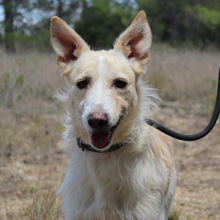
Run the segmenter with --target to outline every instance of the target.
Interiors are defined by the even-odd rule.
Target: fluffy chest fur
[[[146,136],[141,137],[146,141],[143,146],[143,139],[136,140],[136,143],[130,144],[116,152],[99,154],[91,152],[83,152],[79,149],[74,152],[68,172],[62,185],[60,191],[64,196],[64,204],[63,209],[66,214],[66,219],[69,220],[95,219],[100,220],[137,220],[154,220],[165,219],[167,215],[164,206],[169,208],[175,188],[175,169],[173,166],[173,162],[168,159],[171,155],[166,146],[159,145],[163,138],[153,141],[148,138],[153,136],[156,131],[150,130],[146,126],[145,131]],[[136,145],[141,144],[141,149]],[[161,155],[159,159],[157,155]]]

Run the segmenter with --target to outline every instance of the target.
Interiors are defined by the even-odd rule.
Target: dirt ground
[[[7,118],[10,113],[7,110],[1,109],[1,129],[5,129],[5,136],[0,138],[0,220],[17,219],[29,219],[26,208],[30,206],[36,198],[35,193],[49,188],[55,192],[61,182],[70,158],[63,152],[60,138],[63,127],[60,124],[63,119],[62,115],[56,114],[41,115],[37,118],[21,117],[15,122],[11,120],[12,125],[10,131],[7,131]],[[178,176],[178,180],[177,187],[172,209],[180,213],[180,220],[215,220],[220,219],[220,122],[219,119],[214,129],[208,136],[201,140],[193,142],[186,142],[173,140],[173,145]],[[203,106],[200,104],[190,106],[186,108],[181,107],[180,103],[172,102],[168,102],[161,110],[159,115],[154,119],[180,132],[189,133],[193,133],[200,130],[205,127],[209,120],[210,116],[203,113]],[[21,217],[23,212],[26,212],[26,217]],[[3,142],[7,136],[7,145]],[[16,134],[16,139],[14,139],[14,131]],[[49,146],[45,147],[48,142]]]

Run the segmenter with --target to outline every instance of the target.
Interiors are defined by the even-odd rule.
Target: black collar
[[[101,153],[106,153],[111,152],[117,150],[127,144],[125,143],[121,143],[112,145],[108,150],[103,151],[99,151],[93,148],[89,145],[84,143],[83,142],[80,138],[76,138],[78,147],[81,148],[82,151],[84,151],[84,149],[85,149],[92,152]]]

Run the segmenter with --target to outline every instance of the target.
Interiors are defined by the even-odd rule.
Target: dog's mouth
[[[110,128],[112,129],[100,131],[99,130],[93,131],[90,133],[91,139],[91,141],[94,147],[99,148],[99,149],[104,148],[110,144],[112,137],[112,135],[114,131],[117,126],[113,126],[115,127]]]
[[[109,131],[95,131],[91,133],[91,141],[94,147],[99,148],[103,148],[105,147],[110,143],[111,139],[111,132]]]

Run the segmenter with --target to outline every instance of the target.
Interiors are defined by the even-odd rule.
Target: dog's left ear
[[[123,53],[128,60],[132,63],[132,68],[134,69],[135,73],[139,75],[142,74],[146,65],[150,60],[149,54],[148,53],[151,45],[152,39],[152,35],[150,27],[147,20],[146,15],[144,11],[140,11],[136,18],[134,20],[131,24],[119,37],[116,41],[114,45],[114,49],[118,51]]]

